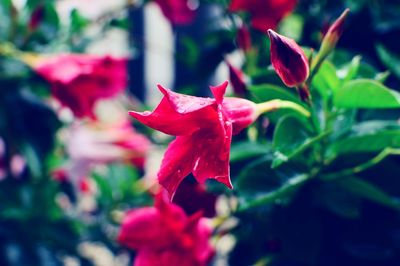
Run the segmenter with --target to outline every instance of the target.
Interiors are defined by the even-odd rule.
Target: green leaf
[[[342,79],[344,83],[354,79],[357,75],[358,72],[360,68],[361,58],[362,57],[358,55],[353,58],[351,62],[337,72],[338,76]]]
[[[294,194],[309,178],[309,176],[304,174],[300,174],[290,179],[284,184],[279,188],[273,191],[260,196],[253,200],[245,203],[239,208],[239,212],[243,212],[256,207],[272,203],[276,201],[284,198]]]
[[[231,148],[230,158],[230,162],[235,162],[252,158],[260,156],[269,153],[271,148],[270,145],[256,142],[245,141],[247,142],[244,142],[234,143]]]
[[[362,79],[348,82],[342,87],[334,92],[334,103],[337,107],[346,108],[400,108],[400,93],[396,92],[373,80]]]
[[[311,130],[306,122],[301,120],[297,117],[293,116],[284,116],[278,123],[276,128],[274,132],[273,141],[273,147],[276,152],[276,156],[273,162],[272,167],[274,168],[289,160],[293,156],[293,152],[301,146],[304,145],[311,136]]]
[[[363,198],[370,200],[388,207],[394,208],[400,211],[400,200],[389,195],[385,192],[376,186],[362,179],[355,177],[349,177],[351,178],[342,179],[338,180],[338,184],[349,191]]]
[[[378,152],[388,147],[396,148],[400,148],[400,125],[392,122],[372,121],[361,123],[352,128],[352,133],[336,141],[328,148],[327,152],[328,156],[336,156],[341,154],[367,152]]]
[[[378,55],[387,68],[394,74],[398,77],[400,77],[400,55],[396,54],[395,54],[391,52],[381,44],[377,44],[376,46],[376,50],[378,54]]]
[[[328,61],[324,61],[317,73],[314,77],[312,81],[312,88],[316,89],[318,92],[323,98],[323,99],[327,99],[332,93],[335,90],[339,87],[341,82],[338,77],[336,73],[336,69],[334,65]]]
[[[81,33],[84,28],[89,24],[89,20],[82,16],[77,9],[73,9],[70,14],[70,29],[71,33]]]
[[[276,99],[286,100],[298,103],[298,104],[302,104],[298,97],[293,93],[289,91],[293,89],[291,89],[283,88],[275,85],[267,84],[262,84],[258,85],[250,85],[248,89],[251,93],[253,97],[254,100],[258,102],[263,102],[271,100]]]

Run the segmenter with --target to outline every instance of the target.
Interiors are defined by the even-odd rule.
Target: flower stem
[[[307,117],[310,117],[310,112],[307,110],[302,106],[296,103],[289,101],[282,100],[278,99],[274,99],[269,101],[257,104],[257,111],[259,115],[263,113],[274,111],[280,109],[291,109],[298,112]]]

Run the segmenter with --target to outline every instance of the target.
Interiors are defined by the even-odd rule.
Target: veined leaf
[[[335,106],[343,108],[400,108],[400,93],[390,89],[383,85],[375,81],[366,79],[356,80],[347,82],[344,86],[336,90],[334,94],[334,102]]]

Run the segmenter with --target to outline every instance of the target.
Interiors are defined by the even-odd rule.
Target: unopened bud
[[[294,87],[299,85],[305,82],[308,77],[309,73],[309,67],[307,58],[304,53],[300,46],[293,40],[279,34],[270,29],[269,28],[268,34],[271,41],[270,52],[272,65],[279,76],[285,85],[289,87]]]

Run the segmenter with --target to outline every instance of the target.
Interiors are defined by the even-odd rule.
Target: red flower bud
[[[231,64],[228,61],[227,63],[229,70],[229,76],[233,89],[234,93],[241,96],[246,94],[247,90],[247,88],[245,78],[246,78],[244,74],[241,70],[236,68]]]
[[[252,46],[251,35],[248,28],[244,25],[243,25],[238,29],[237,36],[237,41],[239,46],[244,52],[248,52],[251,48]]]
[[[39,25],[43,19],[45,12],[44,6],[40,5],[35,9],[34,10],[31,15],[28,26],[31,31],[34,31]]]
[[[279,76],[285,85],[289,87],[293,87],[297,86],[306,81],[308,77],[309,73],[309,68],[308,61],[303,51],[299,45],[293,40],[279,34],[270,29],[269,28],[268,34],[271,41],[270,51],[272,64],[276,72]]]
[[[325,58],[329,53],[336,45],[339,39],[343,32],[344,28],[344,23],[347,16],[349,12],[349,9],[346,9],[341,15],[329,28],[324,37],[322,41],[321,46],[319,53],[319,57],[321,58]]]

